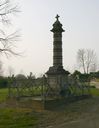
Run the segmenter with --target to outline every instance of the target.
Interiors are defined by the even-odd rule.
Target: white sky
[[[49,32],[52,28],[52,24],[55,22],[55,18],[56,14],[60,14],[60,21],[63,25],[63,29],[65,29],[65,31],[63,34],[63,64],[65,69],[71,71],[75,70],[76,64],[76,56],[78,49],[83,48],[87,48],[94,49],[98,57],[99,55],[99,4],[99,0],[15,0],[19,3],[22,12],[16,18],[15,16],[13,22],[14,20],[13,26],[16,30],[16,28],[21,29],[22,37],[21,36],[21,41],[17,42],[17,46],[19,51],[25,51],[24,55],[23,56],[25,57],[12,57],[9,59],[7,59],[3,57],[2,62],[3,60],[3,66],[5,70],[5,74],[8,74],[8,67],[10,66],[14,68],[15,72],[15,74],[22,72],[26,74],[29,74],[29,72],[33,72],[33,74],[38,75],[46,72],[51,65],[52,67],[53,59],[53,33]]]

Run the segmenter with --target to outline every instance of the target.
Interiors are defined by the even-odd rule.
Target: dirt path
[[[99,115],[97,118],[96,116],[92,118],[81,119],[73,121],[60,123],[61,124],[51,125],[45,128],[99,128]]]
[[[56,111],[58,110],[51,112],[53,111],[47,111],[43,113],[42,117],[41,122],[38,128],[99,128],[99,98],[94,98],[96,99],[83,100],[76,103],[70,104],[72,105],[65,106],[61,108],[60,107],[60,111]]]

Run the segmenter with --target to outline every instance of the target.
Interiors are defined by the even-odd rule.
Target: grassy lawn
[[[0,108],[0,128],[36,128],[36,124],[38,124],[38,120],[36,115],[34,115],[36,114],[31,111],[33,110],[26,108],[28,109],[20,108],[9,108],[5,107],[7,108]],[[8,89],[6,88],[4,89],[0,89],[0,104],[2,107],[2,103],[5,102],[8,95]]]
[[[32,110],[20,108],[15,109],[13,108],[14,109],[8,108],[4,109],[0,109],[0,128],[36,128],[36,126],[38,123],[37,117],[36,117],[35,113],[32,113]]]
[[[4,100],[5,102],[8,95],[8,88],[2,88],[4,89],[0,89],[0,103],[4,102]],[[99,89],[95,88],[91,88],[90,91],[90,92],[92,95],[93,96],[99,96]]]
[[[4,88],[0,89],[0,103],[4,102],[6,99],[8,95],[8,89],[7,88]]]
[[[93,97],[94,96],[99,96],[99,89],[95,88],[94,88],[90,90]]]
[[[58,123],[62,124],[63,122],[64,124],[63,120],[68,123],[71,121],[81,119],[86,116],[86,118],[90,118],[91,112],[94,117],[93,117],[94,119],[99,112],[98,109],[99,103],[99,99],[98,97],[96,98],[91,98],[79,101],[72,103],[69,104],[65,106],[59,107],[59,109],[55,111],[41,112],[34,112],[32,109],[28,108],[18,108],[10,107],[0,108],[0,128],[44,128],[48,126],[53,125],[53,126],[52,128],[57,128],[55,127],[54,127],[54,124],[58,126]],[[8,95],[8,89],[0,89],[0,104],[1,106],[3,102],[5,102]],[[93,96],[99,96],[99,89],[93,88],[90,91]],[[42,126],[42,127],[39,125],[40,123]],[[94,115],[95,113],[97,114],[95,115]],[[97,112],[93,112],[94,111],[95,111]],[[78,127],[73,127],[76,128]],[[96,107],[97,105],[97,109]],[[61,128],[61,126],[59,127]],[[71,126],[70,128],[72,128]]]

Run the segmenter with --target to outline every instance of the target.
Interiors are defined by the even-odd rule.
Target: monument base
[[[64,89],[66,87],[67,79],[67,77],[69,73],[65,70],[64,70],[62,66],[57,66],[59,67],[53,66],[54,67],[50,67],[46,74],[47,74],[48,81],[49,87],[52,89],[49,91],[53,91],[49,93],[54,93],[56,95],[60,95],[60,94],[63,88]]]

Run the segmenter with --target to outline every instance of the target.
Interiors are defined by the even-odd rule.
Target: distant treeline
[[[0,76],[0,88],[4,88],[8,87],[8,77],[4,77]]]
[[[90,72],[89,74],[83,73],[79,72],[81,71],[75,70],[73,74],[71,74],[75,77],[76,76],[77,77],[78,75],[79,80],[83,81],[84,79],[84,81],[87,80],[91,80],[96,78],[99,79],[99,71],[95,72]]]

